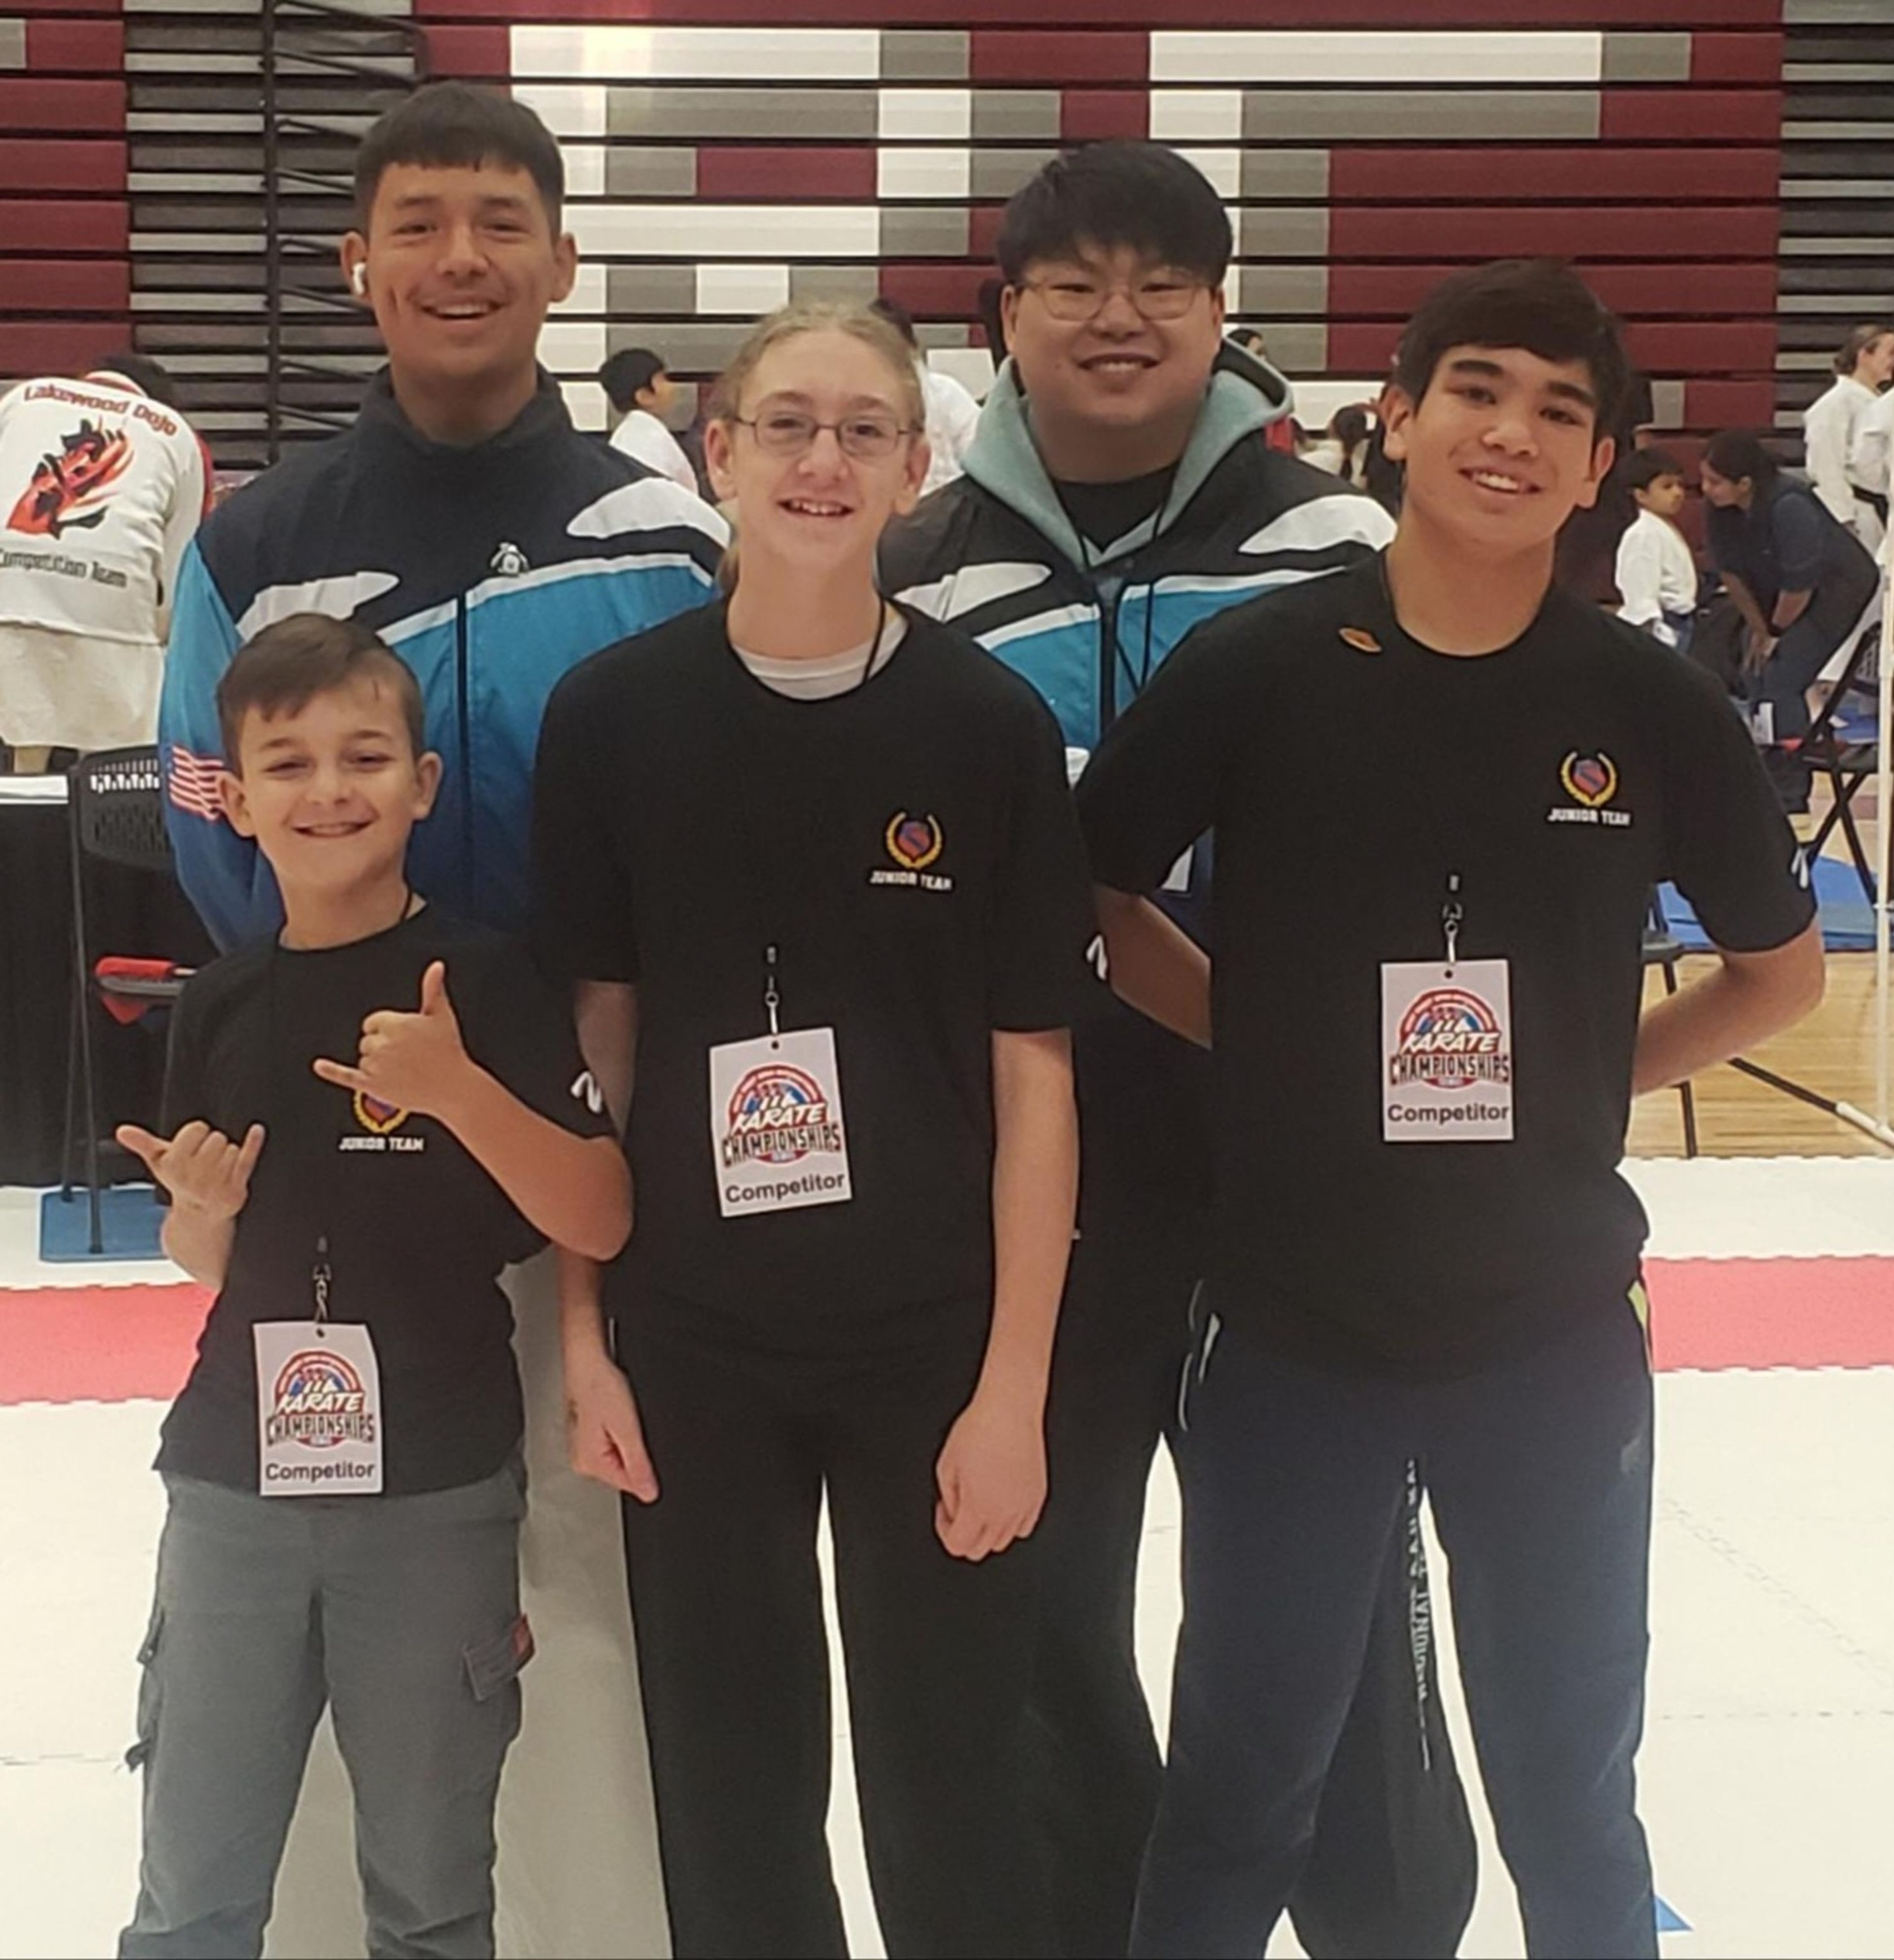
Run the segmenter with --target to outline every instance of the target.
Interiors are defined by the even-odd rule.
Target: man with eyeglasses
[[[1290,413],[1290,388],[1279,372],[1222,339],[1231,228],[1216,192],[1190,163],[1160,145],[1100,142],[1051,162],[1011,200],[997,243],[1009,358],[993,384],[962,478],[930,498],[883,545],[885,589],[903,601],[958,625],[1034,684],[1060,720],[1074,769],[1194,626],[1258,593],[1358,564],[1391,536],[1393,523],[1373,501],[1266,445],[1263,432]],[[1051,1895],[1065,1955],[1124,1954],[1143,1847],[1155,1813],[1161,1762],[1136,1666],[1134,1593],[1146,1485],[1158,1440],[1173,1421],[1196,1282],[1204,1270],[1211,1193],[1207,1057],[1116,1004],[1103,986],[1075,1033],[1083,1140],[1079,1231],[1061,1321],[1048,1418],[1051,1497],[1037,1537],[1045,1589],[1034,1694]],[[1330,1780],[1294,1915],[1301,1941],[1316,1955],[1451,1954],[1464,1927],[1473,1893],[1473,1844],[1435,1690],[1422,1554],[1413,1506],[1393,1540],[1362,1686]],[[1177,864],[1162,902],[1182,931],[1207,943],[1209,839]],[[1320,739],[1320,730],[1285,728],[1285,741]]]

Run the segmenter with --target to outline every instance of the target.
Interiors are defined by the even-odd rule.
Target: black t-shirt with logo
[[[1080,785],[1079,806],[1098,878],[1123,890],[1152,889],[1183,846],[1214,825],[1213,972],[1220,1310],[1288,1353],[1369,1371],[1459,1373],[1549,1341],[1635,1282],[1647,1225],[1638,1199],[1619,1176],[1641,1001],[1641,941],[1654,882],[1673,878],[1717,943],[1736,952],[1772,950],[1797,935],[1813,915],[1801,858],[1741,722],[1706,676],[1601,612],[1555,590],[1520,640],[1486,657],[1446,657],[1422,648],[1397,628],[1379,560],[1236,608],[1199,629],[1108,735]],[[1448,879],[1461,878],[1461,959],[1509,960],[1515,1102],[1512,1142],[1384,1143],[1381,964],[1443,959]]]
[[[991,1284],[992,1032],[1066,1027],[1088,978],[1083,955],[1092,930],[1089,887],[1056,723],[1030,687],[969,642],[912,613],[899,651],[860,687],[823,701],[785,698],[751,676],[731,649],[721,605],[599,653],[562,682],[548,707],[535,776],[535,947],[547,969],[569,979],[636,983],[639,1034],[629,1137],[637,1223],[611,1299],[640,1284],[736,1318],[772,1344],[817,1351],[860,1338],[863,1314],[980,1291]],[[725,1218],[710,1138],[710,1050],[767,1035],[765,948],[776,945],[783,1029],[834,1029],[853,1196],[847,1201]]]
[[[269,1132],[237,1224],[227,1280],[204,1327],[195,1367],[164,1427],[159,1468],[255,1491],[259,1475],[253,1323],[312,1319],[316,1243],[327,1237],[330,1318],[369,1326],[380,1374],[385,1429],[383,1488],[389,1495],[453,1487],[491,1475],[520,1440],[523,1421],[508,1304],[497,1282],[502,1268],[540,1250],[544,1239],[443,1125],[326,1084],[311,1070],[318,1057],[354,1063],[364,1019],[379,1009],[416,1010],[425,969],[438,959],[468,1053],[526,1105],[579,1135],[610,1134],[580,1060],[568,1007],[540,976],[517,943],[427,907],[386,932],[338,947],[293,952],[268,940],[248,945],[206,967],[188,984],[174,1017],[164,1101],[167,1134],[195,1119],[237,1141],[258,1121]]]

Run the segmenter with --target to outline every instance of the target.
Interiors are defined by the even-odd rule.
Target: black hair
[[[627,414],[635,406],[637,393],[650,387],[658,376],[668,371],[666,362],[656,352],[646,348],[622,349],[610,355],[598,371],[597,379],[616,412]]]
[[[118,375],[134,384],[148,398],[174,409],[179,406],[175,387],[167,371],[154,359],[126,348],[89,364],[87,374],[108,373]]]
[[[1766,491],[1779,473],[1780,463],[1755,434],[1740,431],[1725,431],[1712,436],[1704,448],[1703,460],[1716,474],[1733,482],[1750,479],[1758,491]]]
[[[918,351],[919,343],[913,317],[909,309],[898,301],[885,297],[878,297],[869,303],[868,310],[885,320],[898,332],[910,346]]]
[[[472,168],[487,164],[513,167],[529,173],[540,195],[553,234],[560,232],[565,177],[558,145],[539,116],[528,106],[497,91],[455,80],[427,84],[382,115],[368,131],[357,154],[353,184],[358,223],[366,230],[380,180],[388,167],[399,164]]]
[[[986,336],[987,344],[996,367],[1007,357],[1009,352],[1001,301],[1006,283],[999,278],[989,278],[982,282],[976,295],[976,310]]]
[[[1647,491],[1661,478],[1672,475],[1682,480],[1686,474],[1681,462],[1670,452],[1656,447],[1650,447],[1634,452],[1623,462],[1622,480],[1626,489],[1632,492]]]
[[[313,699],[366,678],[387,685],[396,695],[417,758],[424,747],[424,710],[420,686],[412,670],[378,635],[353,619],[338,619],[317,612],[293,614],[263,628],[237,652],[217,686],[215,702],[226,765],[232,773],[240,773],[240,738],[246,716],[253,709],[267,718],[300,713]]]
[[[1834,358],[1832,367],[1837,376],[1851,377],[1862,356],[1880,340],[1894,332],[1894,324],[1881,322],[1865,323],[1854,328]]]
[[[1015,194],[1006,208],[996,249],[999,266],[1008,285],[1016,287],[1034,262],[1071,257],[1085,244],[1109,250],[1124,247],[1219,287],[1224,279],[1234,245],[1230,222],[1222,202],[1203,173],[1174,150],[1146,141],[1114,140],[1095,143],[1054,158]]]
[[[1358,404],[1346,406],[1336,410],[1328,427],[1328,437],[1343,445],[1345,461],[1359,444],[1366,441],[1369,433],[1369,415],[1366,409]]]
[[[1630,390],[1631,373],[1619,322],[1565,261],[1542,258],[1501,260],[1454,274],[1433,288],[1414,314],[1402,337],[1394,363],[1393,381],[1418,406],[1443,356],[1454,346],[1470,345],[1497,349],[1521,348],[1549,362],[1583,362],[1590,371],[1597,435],[1601,438],[1616,431]]]

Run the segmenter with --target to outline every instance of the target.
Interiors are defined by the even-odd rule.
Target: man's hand
[[[313,1070],[321,1079],[401,1109],[451,1122],[451,1114],[475,1068],[462,1041],[459,1021],[447,994],[445,963],[431,963],[422,978],[418,1012],[377,1011],[364,1020],[357,1065],[351,1067],[329,1060],[316,1060]]]
[[[955,1422],[937,1462],[936,1535],[952,1556],[977,1563],[1032,1533],[1047,1498],[1047,1481],[1042,1411],[1028,1398],[1014,1401],[978,1392]]]
[[[171,1195],[175,1207],[198,1214],[208,1223],[234,1220],[247,1202],[250,1179],[264,1144],[265,1133],[262,1125],[252,1125],[239,1146],[204,1122],[189,1122],[168,1141],[135,1125],[122,1125],[114,1132],[118,1144],[142,1160],[154,1177]]]
[[[645,1443],[634,1397],[627,1378],[608,1354],[601,1353],[576,1363],[568,1354],[566,1367],[569,1460],[575,1472],[649,1504],[659,1496],[657,1476]]]
[[[1760,673],[1772,655],[1777,642],[1775,636],[1766,629],[1752,626],[1746,630],[1742,669],[1744,674],[1752,677]]]

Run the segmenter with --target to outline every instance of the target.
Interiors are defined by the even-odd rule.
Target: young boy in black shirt
[[[191,1375],[164,1424],[158,1463],[169,1492],[133,1759],[145,1770],[141,1888],[123,1956],[257,1955],[316,1721],[328,1704],[351,1780],[370,1952],[450,1955],[492,1953],[493,1809],[503,1761],[519,1724],[518,1672],[532,1647],[518,1602],[516,1538],[523,1507],[520,1398],[499,1271],[551,1239],[597,1257],[615,1252],[629,1230],[629,1179],[562,1007],[510,940],[427,909],[405,874],[409,833],[433,806],[441,762],[421,749],[421,698],[412,673],[364,626],[300,614],[265,629],[235,657],[219,686],[227,818],[269,861],[285,900],[282,933],[221,959],[188,985],[174,1021],[164,1138],[131,1127],[119,1133],[171,1194],[166,1250],[217,1293]]]
[[[1632,1094],[1674,1082],[1799,1019],[1820,997],[1822,959],[1803,868],[1742,725],[1703,674],[1552,584],[1554,540],[1571,509],[1596,498],[1627,376],[1616,323],[1568,269],[1514,262],[1449,279],[1412,322],[1387,400],[1388,450],[1407,469],[1399,532],[1383,558],[1229,611],[1193,637],[1107,737],[1079,791],[1117,989],[1177,1031],[1216,1046],[1219,1234],[1183,1405],[1186,1589],[1166,1783],[1141,1888],[1133,1951],[1150,1955],[1257,1953],[1295,1882],[1367,1639],[1381,1558],[1410,1459],[1419,1459],[1451,1566],[1456,1635],[1487,1790],[1534,1955],[1654,1955],[1650,1866],[1633,1790],[1645,1662],[1652,1410],[1638,1268],[1646,1220],[1617,1169]],[[1654,883],[1670,877],[1689,894],[1721,951],[1721,970],[1640,1019],[1641,935]],[[1214,825],[1213,963],[1147,904],[1177,851]],[[1295,731],[1346,725],[1357,794],[1334,797],[1332,754]]]

